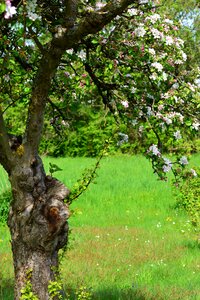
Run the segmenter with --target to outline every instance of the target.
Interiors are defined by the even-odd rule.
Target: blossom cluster
[[[27,0],[26,2],[26,6],[27,16],[30,20],[34,21],[41,18],[36,12],[37,6],[37,0]],[[6,8],[4,16],[5,20],[6,19],[12,18],[17,12],[17,10],[15,6],[12,6],[12,0],[5,0]]]

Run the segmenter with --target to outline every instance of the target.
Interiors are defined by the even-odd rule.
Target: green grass
[[[90,186],[89,190],[78,199],[71,207],[76,212],[69,220],[72,231],[70,238],[69,249],[61,264],[63,282],[66,290],[72,294],[81,286],[92,287],[93,299],[110,300],[142,299],[171,300],[181,299],[185,300],[200,299],[200,263],[199,246],[196,240],[196,235],[191,225],[187,215],[174,209],[175,200],[169,183],[159,181],[152,173],[151,166],[145,158],[138,156],[132,157],[123,156],[119,157],[108,157],[104,159],[98,172],[97,183]],[[0,227],[0,300],[13,300],[12,288],[13,280],[13,273],[8,229]],[[61,167],[63,171],[56,174],[70,189],[75,182],[79,178],[86,167],[90,167],[95,163],[95,159],[81,158],[61,158],[57,159],[45,158],[46,170],[50,161]],[[4,179],[1,189],[8,183],[0,169],[0,177]],[[193,163],[198,165],[200,157],[198,155],[193,157]]]

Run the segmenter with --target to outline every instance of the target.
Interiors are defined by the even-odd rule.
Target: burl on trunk
[[[27,273],[31,274],[32,291],[39,299],[44,300],[49,299],[48,288],[49,282],[55,280],[55,276],[58,265],[58,250],[64,246],[67,242],[68,234],[68,226],[67,219],[69,215],[68,208],[64,201],[69,194],[69,190],[59,181],[49,176],[46,176],[41,159],[36,156],[31,162],[27,163],[22,159],[11,172],[10,179],[13,195],[13,202],[11,206],[8,223],[11,232],[15,277],[15,299],[18,300],[21,296],[21,289],[26,285],[27,277]]]

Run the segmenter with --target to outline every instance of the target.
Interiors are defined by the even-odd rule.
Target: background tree
[[[8,223],[11,234],[15,274],[15,299],[21,299],[21,290],[27,282],[27,271],[35,295],[40,299],[49,299],[48,286],[50,281],[55,280],[58,264],[58,251],[67,243],[68,231],[67,219],[69,215],[68,205],[70,201],[69,190],[58,180],[46,175],[38,151],[44,124],[44,113],[48,102],[66,122],[73,117],[83,102],[94,101],[97,105],[103,106],[113,114],[116,122],[133,126],[140,131],[151,129],[157,140],[157,145],[149,145],[148,155],[152,160],[154,169],[162,179],[171,168],[175,175],[179,174],[181,167],[187,165],[187,159],[181,154],[174,163],[162,156],[162,141],[160,137],[164,133],[175,140],[179,140],[181,136],[180,126],[184,127],[185,133],[193,134],[198,130],[196,84],[189,82],[196,78],[195,70],[185,70],[183,65],[187,55],[183,52],[183,40],[179,39],[177,25],[156,13],[154,3],[143,0],[97,1],[55,1],[33,1],[21,2],[8,0],[1,3],[2,17],[0,23],[1,64],[0,117],[0,162],[8,173],[12,189],[13,197]],[[14,106],[20,110],[21,133],[24,138],[9,136],[8,132],[12,130],[13,124],[6,112]],[[120,136],[120,143],[127,141],[128,137],[123,131]],[[61,104],[57,105],[54,99],[59,99]]]

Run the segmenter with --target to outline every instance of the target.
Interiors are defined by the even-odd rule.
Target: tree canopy
[[[31,282],[34,293],[42,300],[49,299],[48,286],[50,281],[55,280],[58,263],[58,250],[66,244],[68,235],[68,225],[66,220],[69,216],[68,204],[70,191],[58,180],[46,174],[38,152],[43,130],[45,113],[52,107],[54,116],[48,121],[56,123],[58,135],[66,126],[73,126],[79,116],[78,112],[86,110],[91,107],[94,114],[104,107],[107,114],[114,117],[116,124],[136,129],[139,133],[152,131],[156,142],[147,141],[146,155],[151,159],[154,171],[159,175],[161,179],[165,179],[168,172],[172,170],[177,180],[182,175],[182,171],[188,163],[183,148],[179,151],[179,141],[186,136],[192,137],[199,132],[199,92],[198,69],[187,65],[187,55],[184,50],[184,41],[179,36],[179,21],[171,20],[158,10],[159,6],[155,1],[141,0],[89,1],[66,0],[36,1],[1,0],[0,39],[0,162],[9,175],[13,196],[8,223],[11,233],[15,275],[15,299],[21,299],[21,291],[27,280],[27,270],[31,271]],[[171,139],[176,147],[177,156],[173,161],[163,155],[163,142],[167,139]],[[12,113],[13,106],[18,112],[21,137],[11,135],[13,130]],[[129,137],[125,130],[119,133],[119,146],[127,141]],[[189,170],[189,176],[196,176],[195,170]],[[46,114],[47,120],[50,114]]]

